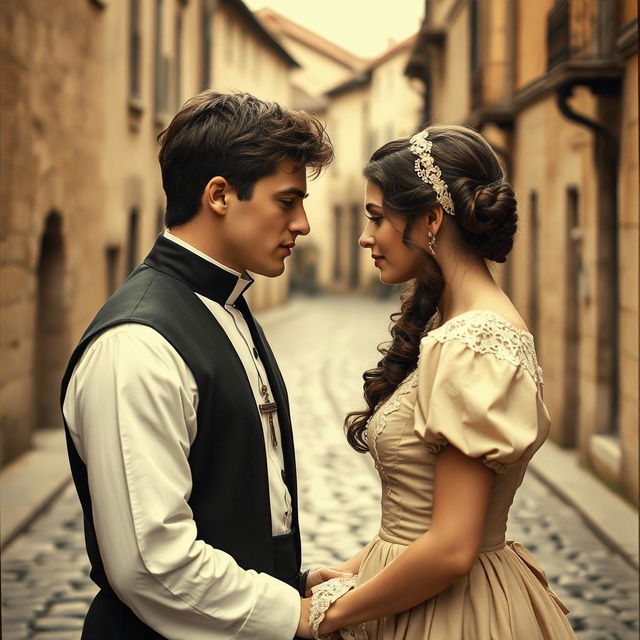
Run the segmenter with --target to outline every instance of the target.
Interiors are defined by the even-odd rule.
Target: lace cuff
[[[309,618],[309,622],[313,638],[317,640],[368,640],[362,624],[337,631],[327,635],[320,636],[318,629],[324,619],[326,612],[332,604],[355,586],[357,576],[347,578],[333,578],[312,588],[312,598]]]

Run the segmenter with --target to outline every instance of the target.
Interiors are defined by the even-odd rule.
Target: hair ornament
[[[454,216],[455,214],[454,205],[446,183],[442,178],[441,170],[435,161],[431,153],[432,143],[428,138],[428,130],[422,130],[414,135],[410,140],[410,151],[417,156],[415,163],[415,172],[423,181],[431,186],[436,194],[437,201],[448,214]]]

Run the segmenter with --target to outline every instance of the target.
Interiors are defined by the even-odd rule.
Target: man
[[[100,589],[86,616],[82,639],[158,640],[291,639],[308,615],[308,599],[300,598],[314,585],[337,574],[328,568],[301,575],[294,452],[286,390],[271,349],[241,294],[253,283],[248,271],[271,277],[279,276],[298,236],[310,232],[303,205],[308,167],[318,172],[332,160],[332,148],[321,125],[315,118],[245,94],[220,94],[208,91],[188,101],[161,136],[160,162],[167,205],[165,220],[168,231],[160,235],[148,256],[99,312],[72,355],[62,386],[62,399],[71,468],[84,513],[86,543],[94,580]]]

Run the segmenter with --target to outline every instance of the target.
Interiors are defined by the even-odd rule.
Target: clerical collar
[[[184,240],[173,234],[167,228],[162,235],[167,238],[194,253],[202,258],[231,273],[237,277],[241,277],[241,273],[217,261]]]
[[[189,286],[193,291],[210,299],[222,305],[231,305],[253,284],[253,278],[246,272],[241,274],[217,262],[182,240],[171,234],[166,234],[159,235],[153,248],[145,259],[144,264],[179,280]]]

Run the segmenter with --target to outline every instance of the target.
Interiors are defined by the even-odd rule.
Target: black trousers
[[[92,602],[85,618],[81,640],[166,640],[166,638],[140,620],[128,606],[119,599],[108,586],[100,590]],[[273,538],[274,544],[274,567],[273,576],[289,584],[298,590],[300,586],[300,575],[297,563],[297,557],[294,534],[291,533]],[[190,640],[186,634],[184,640]]]

